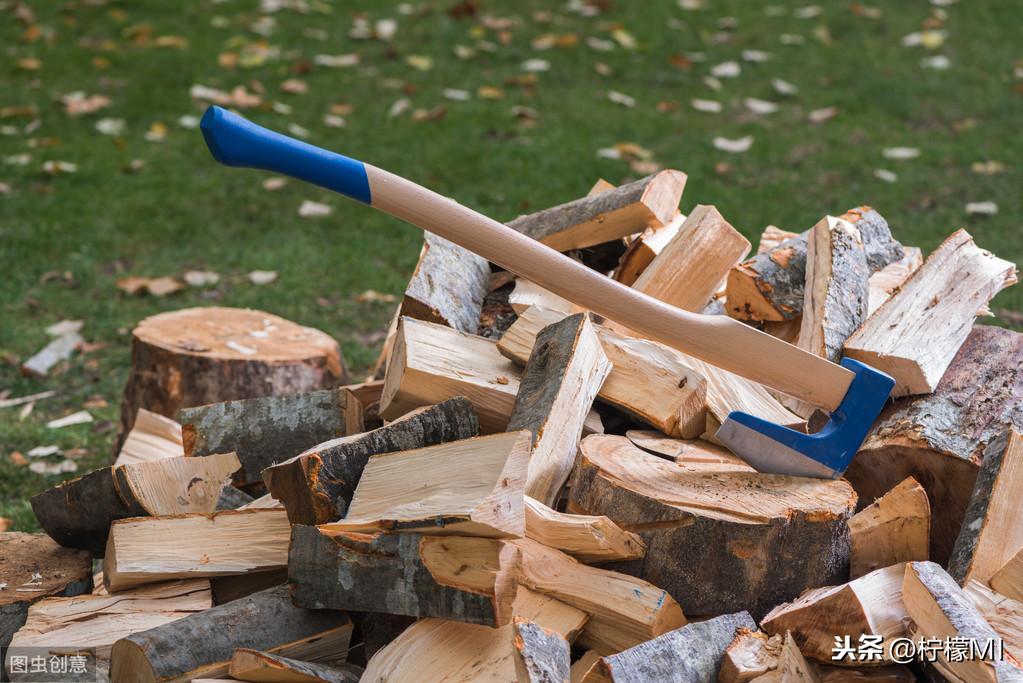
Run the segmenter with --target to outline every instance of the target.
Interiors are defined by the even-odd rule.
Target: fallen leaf
[[[778,111],[779,107],[776,103],[751,97],[748,97],[743,100],[745,105],[752,113],[764,115],[774,113]]]
[[[104,135],[117,136],[122,134],[125,127],[125,123],[124,119],[102,118],[97,121],[95,125],[95,129]]]
[[[431,57],[423,55],[410,55],[405,58],[405,62],[411,67],[419,71],[428,71],[432,69],[433,65],[433,60]]]
[[[45,329],[46,334],[52,337],[59,337],[67,334],[79,332],[84,327],[84,320],[69,320],[65,319],[51,325]]]
[[[9,462],[14,465],[19,466],[24,466],[29,462],[25,455],[18,451],[12,451],[8,457]]]
[[[15,398],[8,398],[0,399],[0,408],[14,407],[20,405],[30,403],[52,397],[57,394],[55,390],[46,391]]]
[[[289,123],[287,127],[288,132],[293,136],[301,138],[308,138],[310,135],[310,131],[296,123]]]
[[[43,475],[56,475],[75,472],[79,469],[77,465],[73,460],[65,459],[58,463],[53,463],[42,461],[33,462],[29,465],[28,469],[35,473]]]
[[[596,51],[607,52],[615,49],[615,44],[613,41],[601,39],[596,37],[591,36],[586,39],[587,46]]]
[[[704,9],[704,4],[703,0],[677,0],[678,5],[682,10],[693,11]]]
[[[951,63],[948,57],[944,55],[936,55],[921,59],[920,63],[921,67],[937,70],[946,70],[950,68]]]
[[[813,5],[795,9],[792,14],[795,18],[804,19],[811,19],[820,16],[822,11],[820,7],[821,6]]]
[[[147,141],[154,142],[162,142],[166,137],[168,133],[168,128],[166,124],[156,121],[151,124],[144,136]]]
[[[323,120],[324,124],[328,127],[333,128],[342,128],[346,126],[346,121],[343,117],[333,114],[325,114]]]
[[[886,158],[896,160],[905,160],[917,158],[920,156],[920,151],[918,148],[906,147],[892,147],[883,149],[883,156]]]
[[[92,113],[100,109],[110,106],[111,102],[110,98],[103,95],[88,95],[81,91],[78,91],[62,96],[61,101],[65,109],[65,113],[71,116],[78,116],[84,114]]]
[[[705,76],[701,81],[711,89],[715,91],[720,91],[723,86],[720,80],[715,77],[711,76]]]
[[[90,423],[94,420],[88,411],[82,410],[50,421],[46,423],[46,428],[57,429],[82,424]]]
[[[417,109],[413,111],[411,118],[412,121],[417,122],[434,121],[442,119],[446,114],[446,108],[442,105],[438,105],[431,109]]]
[[[597,74],[603,76],[610,76],[612,73],[610,66],[603,62],[598,61],[593,63],[594,69]]]
[[[31,449],[27,452],[27,456],[30,458],[46,457],[52,455],[58,454],[60,450],[59,446],[55,445],[49,445],[45,446],[38,446]]]
[[[611,38],[623,48],[629,50],[634,50],[637,46],[637,42],[634,36],[623,28],[616,28],[611,33]]]
[[[636,100],[632,97],[616,91],[609,91],[607,94],[608,99],[613,102],[629,108],[635,107]]]
[[[770,53],[764,51],[748,49],[749,50],[743,50],[741,54],[743,60],[754,63],[762,63],[768,61],[770,58]]]
[[[830,106],[810,111],[807,116],[808,121],[812,124],[819,124],[827,121],[838,115],[838,107]]]
[[[971,170],[975,173],[983,175],[994,175],[1002,173],[1006,171],[1005,165],[1001,162],[988,160],[990,161],[978,162],[974,162],[971,166]]]
[[[17,65],[18,69],[26,71],[38,71],[42,66],[41,60],[34,58],[22,58],[17,60]]]
[[[362,292],[354,297],[354,300],[359,303],[394,303],[398,298],[392,294],[383,293],[370,289]]]
[[[376,38],[383,41],[389,41],[393,39],[398,29],[398,24],[396,20],[388,18],[376,20],[374,28]]]
[[[753,136],[747,136],[737,139],[731,139],[718,136],[713,139],[713,145],[716,149],[732,153],[744,153],[750,149],[754,141]]]
[[[492,86],[480,86],[477,90],[477,96],[483,99],[489,99],[494,100],[503,99],[505,92],[500,88]]]
[[[280,86],[281,90],[284,92],[292,94],[304,94],[308,92],[308,84],[304,81],[297,79],[289,79],[282,82]]]
[[[158,36],[155,41],[155,46],[163,48],[185,49],[188,45],[188,42],[186,38],[182,36],[172,35],[164,35],[162,36]]]
[[[792,46],[805,44],[805,39],[802,35],[795,34],[784,33],[779,36],[779,40],[782,44]]]
[[[178,122],[179,126],[188,129],[194,129],[198,128],[200,122],[198,117],[190,115],[184,115],[178,118]]]
[[[183,290],[185,285],[170,276],[154,278],[135,276],[129,276],[118,280],[116,286],[129,295],[136,295],[147,293],[156,296],[165,296]]]
[[[883,181],[888,183],[892,183],[896,182],[898,178],[897,174],[889,170],[883,169],[875,169],[873,173],[875,177]]]
[[[722,110],[722,106],[720,102],[712,100],[700,99],[692,99],[690,102],[691,106],[698,111],[709,113],[720,113]]]
[[[447,88],[442,91],[443,96],[449,100],[458,101],[468,101],[471,97],[471,93],[465,90],[449,88]]]
[[[716,78],[733,78],[738,77],[741,73],[741,67],[738,62],[732,61],[728,61],[719,64],[712,67],[710,73]]]
[[[395,101],[388,110],[388,118],[395,118],[399,116],[411,107],[411,101],[407,98],[402,98]]]
[[[773,78],[771,82],[772,86],[776,92],[782,95],[789,96],[797,94],[798,90],[797,86],[782,79],[778,78]]]
[[[528,72],[544,72],[550,70],[550,64],[547,60],[541,59],[530,59],[525,61],[521,65],[521,70]]]
[[[263,189],[270,191],[276,191],[281,189],[288,184],[288,179],[280,176],[275,176],[263,180],[262,185]]]
[[[277,280],[278,276],[278,272],[274,271],[254,270],[249,273],[247,277],[251,283],[258,285],[263,285],[270,284]]]
[[[314,64],[331,68],[340,68],[356,66],[360,63],[360,55],[357,53],[347,53],[349,54],[331,55],[322,54],[316,55],[313,59]]]
[[[219,273],[211,271],[200,271],[192,270],[186,272],[183,277],[184,281],[189,285],[193,287],[205,287],[215,285],[219,282],[220,277]]]
[[[43,172],[49,175],[54,175],[76,173],[78,169],[77,165],[70,162],[58,160],[51,160],[43,163],[41,168]]]
[[[915,32],[905,35],[901,40],[901,44],[906,47],[913,47],[922,46],[929,49],[935,49],[943,44],[947,36],[946,32],[942,30],[926,30],[928,31]]]
[[[998,212],[998,207],[996,203],[992,201],[985,201],[981,202],[971,202],[966,205],[966,212],[971,215],[996,215]]]

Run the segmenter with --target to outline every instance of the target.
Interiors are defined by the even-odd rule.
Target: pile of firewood
[[[684,310],[736,317],[828,359],[857,358],[896,377],[896,389],[844,480],[763,475],[713,441],[716,428],[733,409],[814,431],[823,417],[811,407],[630,332],[431,234],[395,316],[374,378],[352,385],[337,343],[325,334],[258,311],[217,308],[180,310],[147,318],[135,330],[116,463],[39,494],[31,503],[45,534],[0,534],[0,639],[13,680],[42,680],[21,670],[25,655],[85,653],[91,676],[108,675],[115,681],[485,681],[661,683],[667,681],[1002,681],[1023,679],[1023,522],[1017,514],[1023,483],[1023,334],[974,323],[996,293],[1016,281],[1015,266],[976,246],[968,232],[957,230],[924,260],[919,249],[901,246],[878,211],[862,206],[796,235],[769,226],[751,259],[749,243],[712,205],[678,213],[686,175],[668,170],[617,188],[602,181],[585,198],[512,220],[509,225],[606,275]],[[952,650],[973,642],[966,658]]]

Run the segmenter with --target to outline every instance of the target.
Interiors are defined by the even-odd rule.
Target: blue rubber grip
[[[340,193],[367,204],[371,204],[371,194],[365,166],[362,162],[323,149],[267,129],[218,106],[210,106],[204,115],[199,126],[209,149],[216,160],[228,166],[259,168],[303,180]]]

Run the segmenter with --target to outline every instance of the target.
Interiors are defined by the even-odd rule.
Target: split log
[[[896,381],[892,396],[932,393],[962,344],[966,341],[978,313],[999,291],[1017,282],[1015,265],[979,248],[966,230],[959,230],[945,240],[887,301],[845,343],[845,354],[891,375]]]
[[[768,225],[763,231],[758,242],[757,255],[769,252],[785,241],[792,238],[797,237],[799,233],[788,231],[773,225]]]
[[[290,530],[284,510],[268,509],[222,511],[212,514],[188,514],[160,517],[142,517],[115,521],[111,526],[103,564],[104,585],[112,592],[143,584],[174,579],[211,577],[274,570],[286,565]]]
[[[645,553],[646,547],[639,535],[624,530],[605,516],[576,515],[557,512],[531,497],[525,496],[525,536],[546,546],[560,550],[586,564],[641,558]]]
[[[116,642],[111,651],[111,678],[114,683],[147,683],[157,681],[185,681],[226,675],[234,650],[238,648],[251,648],[309,660],[300,653],[317,650],[325,644],[336,645],[339,639],[326,632],[340,629],[346,647],[352,624],[343,613],[329,610],[307,610],[292,606],[286,586],[280,586],[188,616],[165,625],[133,634]]]
[[[700,439],[684,440],[667,437],[658,432],[647,430],[628,430],[625,435],[634,445],[648,452],[668,458],[686,469],[698,469],[710,471],[743,471],[752,472],[756,470],[740,458],[721,446]]]
[[[583,565],[566,554],[528,539],[510,542],[522,550],[521,583],[532,590],[541,592],[584,611],[590,616],[579,639],[580,644],[606,654],[618,652],[685,624],[685,618],[678,604],[667,592],[645,581],[612,571]]]
[[[815,660],[831,664],[856,666],[865,663],[854,659],[836,661],[833,655],[837,637],[848,636],[857,644],[861,635],[883,636],[885,648],[883,655],[872,663],[892,662],[891,644],[894,639],[905,635],[906,609],[901,596],[905,565],[898,564],[875,571],[842,585],[809,590],[791,602],[778,605],[762,619],[761,625],[769,634],[783,634],[791,632],[803,654]]]
[[[121,409],[120,443],[131,429],[138,409],[143,408],[168,417],[175,417],[181,408],[262,396],[308,392],[348,383],[347,374],[337,341],[324,333],[257,310],[210,307],[186,309],[159,314],[145,319],[133,330],[131,371],[125,386]]]
[[[750,242],[731,226],[713,206],[697,205],[689,215],[678,232],[636,280],[632,286],[636,289],[683,310],[699,312],[707,305],[732,267],[736,266],[750,251]]]
[[[509,682],[517,680],[515,659],[517,655],[513,646],[514,624],[495,629],[485,626],[438,619],[421,619],[412,625],[393,641],[374,655],[368,663],[362,680],[366,683],[397,683],[408,681],[419,683],[475,683],[479,681]],[[551,598],[520,587],[513,606],[514,615],[556,632],[570,642],[574,640],[588,619],[585,613]]]
[[[600,654],[594,650],[587,650],[579,659],[572,663],[570,670],[570,679],[571,683],[585,683],[594,680],[594,677],[599,677],[598,663],[601,658]]]
[[[803,656],[791,633],[775,635],[769,638],[762,633],[740,627],[738,636],[728,647],[722,660],[718,683],[744,683],[748,680],[752,683],[820,683],[816,670]]]
[[[446,443],[422,449],[381,454],[370,457],[359,482],[345,518],[337,522],[320,526],[322,532],[357,532],[370,533],[379,531],[416,532],[427,535],[466,535],[494,538],[521,537],[525,532],[523,492],[530,455],[530,434],[523,430]]]
[[[426,232],[418,262],[403,296],[399,315],[448,326],[461,332],[475,334],[484,300],[489,290],[490,269],[489,264],[485,259],[439,236]]]
[[[756,629],[756,624],[748,612],[738,612],[687,625],[614,655],[603,657],[598,665],[606,680],[617,683],[715,683],[726,650],[739,629]]]
[[[456,397],[414,411],[387,425],[366,433],[344,437],[326,442],[264,471],[263,478],[272,496],[283,503],[291,523],[313,525],[336,520],[345,513],[369,457],[379,453],[416,449],[475,436],[479,433],[479,424],[473,405],[465,397]]]
[[[184,455],[183,440],[180,424],[172,419],[139,407],[132,427],[122,445],[113,466],[143,462]]]
[[[379,403],[383,388],[383,380],[374,380],[358,384],[342,387],[344,398],[345,434],[349,436],[372,430],[384,425],[379,416]]]
[[[518,394],[507,425],[507,431],[528,430],[532,433],[532,453],[529,457],[525,493],[548,505],[555,502],[572,468],[584,421],[601,386],[611,370],[611,365],[601,346],[593,327],[584,314],[576,314],[544,328],[538,335],[521,377]]]
[[[520,552],[511,544],[493,539],[452,536],[428,536],[417,534],[372,534],[337,532],[297,524],[293,529],[288,562],[292,597],[295,605],[318,609],[339,609],[441,618],[495,626],[509,624]]]
[[[872,314],[900,288],[903,284],[923,263],[922,251],[917,247],[904,247],[904,256],[872,274],[869,279],[868,310],[868,315]]]
[[[481,428],[485,433],[504,432],[519,388],[520,370],[498,352],[496,343],[475,335],[465,334],[443,326],[403,317],[400,322],[391,360],[388,365],[380,406],[380,415],[386,419],[394,419],[417,407],[440,402],[453,396],[465,396],[473,403],[478,414]]]
[[[989,581],[990,586],[1000,593],[1015,600],[1023,600],[1023,548],[1017,548],[1017,550],[998,570],[994,572]]]
[[[40,525],[56,541],[63,546],[87,550],[97,557],[103,556],[111,524],[116,520],[153,515],[214,512],[221,494],[232,473],[239,468],[239,460],[233,452],[202,458],[175,457],[99,469],[38,494],[31,499],[32,508]]]
[[[989,624],[1003,640],[1005,652],[1019,661],[1023,661],[1023,603],[999,594],[975,580],[969,580],[963,588],[970,600]]]
[[[972,580],[986,583],[992,581],[992,576],[1010,562],[1014,552],[1023,546],[1023,525],[1019,524],[1018,514],[1019,504],[1023,496],[1023,434],[1011,428],[1004,437],[998,437],[998,443],[1005,441],[1005,445],[993,448],[988,452],[978,474],[971,499],[948,564],[948,572],[961,586]]]
[[[556,311],[565,315],[583,311],[584,310],[556,294],[523,278],[516,279],[514,290],[509,294],[509,302],[516,314],[521,316],[530,307],[535,306],[552,311]]]
[[[736,471],[690,471],[641,450],[621,436],[591,436],[581,442],[579,459],[570,484],[569,512],[605,515],[625,529],[637,532],[649,547],[643,559],[613,564],[615,569],[645,579],[665,589],[677,599],[687,614],[714,614],[734,610],[747,610],[757,615],[811,587],[833,584],[844,579],[849,549],[848,523],[857,499],[851,487],[843,480],[822,480]]]
[[[726,308],[728,315],[742,320],[763,321],[778,321],[792,319],[801,314],[803,305],[809,230],[777,245],[732,269],[728,275]],[[878,212],[868,207],[859,207],[843,214],[840,218],[852,224],[860,232],[870,271],[875,272],[902,258],[904,254],[902,246],[893,239],[887,224]]]
[[[850,578],[855,579],[878,569],[905,562],[928,559],[931,508],[926,493],[916,480],[910,477],[851,518],[849,522],[851,541],[850,568]]]
[[[523,683],[569,683],[571,661],[569,643],[561,634],[520,617],[514,617],[514,637],[513,644],[517,655],[515,659],[517,679]]]
[[[88,553],[61,547],[44,534],[32,534],[16,532],[0,532],[0,585],[4,586],[0,593],[0,647],[9,646],[12,637],[25,623],[30,606],[37,601],[48,596],[75,596],[89,593],[92,588],[92,570],[91,559]]]
[[[949,680],[974,682],[991,681],[1018,681],[1023,679],[1016,661],[999,657],[998,636],[960,587],[940,566],[932,562],[913,562],[906,565],[902,594],[907,612],[915,625],[915,635],[928,638],[941,638],[956,637],[973,640],[977,648],[991,648],[987,657],[968,658],[963,661],[952,661],[941,648],[937,649],[937,660],[934,664],[938,671]]]
[[[695,437],[703,431],[706,421],[706,383],[703,377],[681,361],[682,354],[656,342],[631,338],[597,325],[596,331],[604,352],[611,364],[611,370],[598,392],[599,398],[669,435],[686,438]],[[521,364],[526,364],[540,330],[565,318],[562,314],[533,306],[520,316],[497,344],[501,354]]]
[[[637,238],[630,242],[614,273],[614,279],[630,287],[654,259],[676,235],[686,219],[685,215],[677,212],[670,222],[660,228],[648,228]]]
[[[218,403],[180,410],[180,417],[185,453],[189,456],[207,456],[214,453],[236,452],[243,468],[235,475],[235,484],[242,485],[261,483],[262,470],[320,443],[345,434],[345,397],[340,388],[308,393],[263,397]]]
[[[962,524],[980,467],[988,453],[997,454],[1004,445],[989,445],[1011,425],[1023,430],[1023,406],[1018,399],[1023,393],[1023,334],[988,326],[976,326],[959,351],[933,395],[899,399],[885,407],[845,475],[868,504],[910,475],[925,488],[930,501],[937,501],[931,512],[931,537],[930,558],[939,563],[947,562]]]
[[[258,683],[358,683],[362,672],[361,668],[350,665],[331,665],[307,662],[249,648],[238,648],[234,652],[229,665],[228,673],[233,679]]]
[[[634,182],[508,221],[508,226],[559,251],[566,251],[608,242],[631,234],[649,226],[660,226],[670,222],[676,211],[686,182],[686,174],[673,170],[665,170]]]

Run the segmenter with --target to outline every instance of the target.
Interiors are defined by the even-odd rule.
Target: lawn
[[[242,113],[267,127],[307,134],[310,141],[400,173],[499,219],[579,197],[601,176],[617,184],[662,166],[690,174],[681,209],[712,203],[753,241],[768,223],[801,232],[822,217],[865,203],[881,210],[902,242],[931,250],[955,228],[967,227],[980,245],[1011,261],[1023,258],[1021,223],[1023,54],[1018,35],[1023,9],[1011,0],[929,4],[921,0],[863,5],[856,2],[733,2],[672,0],[359,2],[241,0],[0,2],[0,312],[0,390],[15,396],[51,389],[58,393],[24,416],[19,408],[0,408],[0,514],[16,529],[35,528],[27,497],[69,475],[36,475],[13,454],[51,443],[73,452],[80,472],[108,463],[129,355],[129,330],[139,319],[161,311],[207,304],[256,307],[326,331],[339,339],[351,370],[363,375],[375,357],[394,304],[356,297],[367,290],[399,296],[415,262],[422,236],[416,229],[323,190],[293,182],[271,192],[261,172],[223,168],[212,161],[193,122],[207,104],[189,94],[197,84],[227,93],[242,85]],[[21,377],[18,364],[46,344],[45,327],[63,319],[82,319],[89,348],[41,380]],[[217,271],[220,283],[161,297],[127,295],[116,286],[124,276],[182,276],[189,270]],[[992,305],[1006,325],[1021,319],[1023,287],[1003,292]],[[46,421],[86,407],[95,419],[91,424],[49,430]],[[714,147],[714,137],[753,139],[748,151],[734,154]],[[305,200],[328,205],[330,215],[303,218],[297,211]],[[275,282],[256,286],[246,276],[253,270],[277,271]],[[66,98],[76,92],[109,98],[108,106],[71,115],[102,100]],[[738,64],[738,76],[707,77],[728,61]],[[916,158],[888,159],[888,148],[916,148]],[[971,213],[968,203],[995,202],[994,215]],[[721,112],[698,111],[692,99],[720,102]],[[75,172],[48,173],[49,161],[75,165]],[[759,105],[746,97],[777,104],[770,114]],[[780,94],[774,78],[796,88]]]

